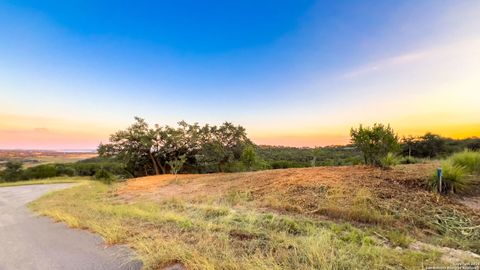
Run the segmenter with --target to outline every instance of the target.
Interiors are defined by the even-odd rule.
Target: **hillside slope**
[[[480,257],[471,252],[480,252],[480,215],[471,208],[462,204],[458,198],[439,196],[425,189],[424,182],[434,170],[436,164],[418,164],[394,167],[391,171],[365,167],[325,167],[277,170],[228,174],[190,175],[164,175],[133,179],[110,187],[94,182],[60,193],[52,194],[34,204],[34,209],[76,227],[87,228],[103,235],[110,243],[126,243],[136,249],[149,269],[159,269],[176,263],[190,269],[413,269],[428,265],[450,265],[461,262],[480,263]]]

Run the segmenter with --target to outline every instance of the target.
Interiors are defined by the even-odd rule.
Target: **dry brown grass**
[[[145,199],[160,201],[178,198],[184,200],[209,202],[216,201],[226,201],[238,208],[273,210],[280,213],[297,214],[314,218],[346,221],[368,226],[373,225],[388,229],[395,228],[424,239],[444,234],[438,226],[438,220],[448,219],[455,214],[461,219],[467,216],[473,226],[480,224],[480,214],[473,209],[466,206],[453,197],[442,197],[426,189],[425,182],[438,165],[433,163],[400,165],[389,170],[360,166],[326,167],[287,169],[242,173],[198,175],[179,175],[176,181],[172,175],[153,176],[129,180],[116,190],[116,195],[123,200],[130,201]],[[479,252],[480,246],[470,241],[466,244],[460,241],[453,241],[456,248],[464,245]]]
[[[384,170],[362,166],[323,167],[286,169],[242,173],[208,174],[201,175],[195,174],[180,174],[175,182],[173,175],[162,175],[131,179],[116,192],[125,197],[134,197],[145,196],[163,198],[194,195],[194,196],[216,194],[235,189],[250,190],[260,196],[270,194],[274,191],[282,194],[294,195],[311,199],[310,195],[319,189],[342,189],[346,191],[357,190],[361,188],[367,188],[385,192],[394,191],[398,188],[403,189],[407,187],[418,187],[423,186],[423,180],[430,176],[435,164],[415,164],[398,166],[392,170]]]
[[[71,189],[47,195],[31,205],[34,210],[75,227],[89,229],[102,235],[109,244],[126,243],[137,251],[145,263],[146,269],[159,269],[177,263],[191,269],[413,269],[428,265],[449,265],[442,258],[442,252],[429,248],[414,249],[410,246],[418,240],[436,245],[480,252],[479,214],[451,198],[440,197],[424,188],[424,181],[435,167],[435,163],[394,167],[388,171],[366,167],[332,167],[276,170],[245,173],[198,175],[179,175],[178,179],[169,175],[132,179],[117,185],[107,186],[97,182],[89,182]],[[469,257],[468,261],[476,262],[479,258]]]

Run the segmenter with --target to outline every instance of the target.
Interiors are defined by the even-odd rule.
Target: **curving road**
[[[78,270],[108,270],[112,269],[133,270],[141,269],[142,263],[134,258],[134,253],[125,246],[106,247],[102,239],[97,235],[81,230],[71,229],[62,223],[54,223],[49,218],[36,216],[26,207],[27,203],[50,191],[66,188],[72,184],[53,184],[51,185],[37,185],[0,188],[0,270],[55,270],[59,269]]]

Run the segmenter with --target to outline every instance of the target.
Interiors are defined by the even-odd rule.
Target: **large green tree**
[[[202,127],[197,124],[189,124],[183,121],[179,122],[177,127],[156,125],[151,129],[144,119],[136,117],[134,123],[125,130],[119,131],[111,135],[109,143],[100,145],[98,151],[100,156],[115,157],[122,161],[129,172],[134,176],[165,173],[171,172],[176,169],[172,164],[179,160],[183,160],[184,168],[200,172],[205,171],[205,167],[216,167],[215,171],[224,171],[225,166],[234,160],[239,160],[245,146],[252,142],[247,138],[245,129],[240,126],[236,126],[230,123],[225,123],[220,126],[214,126],[206,125]]]
[[[110,136],[110,143],[106,144],[100,144],[98,150],[99,156],[110,157],[115,157],[124,163],[126,170],[133,175],[139,175],[138,171],[144,171],[147,176],[152,169],[155,174],[160,174],[158,161],[155,159],[154,146],[157,134],[155,129],[151,129],[144,119],[135,116],[135,122],[125,130],[118,131]]]

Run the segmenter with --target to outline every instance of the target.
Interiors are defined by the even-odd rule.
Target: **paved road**
[[[136,270],[141,268],[141,262],[132,259],[134,255],[132,251],[123,246],[106,247],[99,236],[85,231],[67,228],[65,224],[52,222],[49,218],[37,216],[25,207],[27,203],[50,191],[68,187],[72,184],[54,184],[50,185],[37,185],[13,187],[0,187],[0,270],[55,270],[59,269],[74,270],[107,270],[111,269]]]

